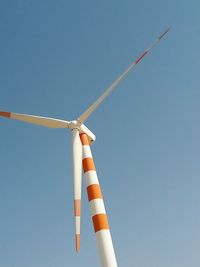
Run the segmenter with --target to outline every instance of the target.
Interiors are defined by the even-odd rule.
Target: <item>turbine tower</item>
[[[75,229],[76,251],[78,252],[80,248],[80,233],[81,211],[81,199],[82,177],[82,167],[85,175],[88,198],[93,224],[98,246],[102,267],[118,267],[114,250],[107,216],[104,204],[103,197],[98,178],[90,146],[95,140],[95,135],[83,124],[88,118],[98,107],[105,99],[134,68],[143,58],[163,37],[169,31],[169,27],[133,62],[128,67],[105,91],[80,117],[72,121],[61,120],[47,117],[36,116],[3,111],[0,111],[0,116],[21,121],[52,128],[69,128],[72,132],[72,153],[73,163],[74,185],[74,205]]]

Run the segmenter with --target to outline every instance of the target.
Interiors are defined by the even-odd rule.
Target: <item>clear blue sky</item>
[[[200,104],[200,81],[199,77],[200,63],[200,2],[195,0],[187,1],[164,1],[160,0],[144,1],[107,1],[103,0],[99,1],[1,0],[0,5],[0,110],[5,110],[60,118],[69,120],[77,117],[93,102],[127,65],[167,27],[171,25],[171,31],[162,41],[141,63],[119,87],[89,119],[86,125],[96,134],[97,139],[92,148],[99,177],[103,190],[119,267],[200,267],[200,193]],[[87,202],[85,187],[83,187],[83,212],[81,250],[78,257],[75,252],[74,236],[72,164],[71,159],[71,133],[67,130],[55,130],[8,120],[1,118],[0,123],[1,134],[0,143],[1,150],[0,157],[0,266],[7,267],[81,267],[95,267],[100,265]]]

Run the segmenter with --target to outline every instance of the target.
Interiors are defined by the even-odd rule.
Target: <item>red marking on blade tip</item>
[[[10,112],[0,111],[0,116],[6,117],[9,118],[11,117],[11,113]]]
[[[144,51],[146,52],[143,52],[139,58],[135,61],[135,65],[136,64],[140,61],[141,61],[141,60],[148,52],[149,51]]]
[[[78,253],[80,249],[80,234],[77,234],[76,237],[76,252]]]

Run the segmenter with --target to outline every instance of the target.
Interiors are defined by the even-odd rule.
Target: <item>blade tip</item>
[[[76,252],[78,253],[80,249],[80,234],[76,234]]]
[[[170,31],[170,27],[169,27],[163,32],[162,32],[158,39],[160,40],[162,38]]]
[[[1,111],[0,112],[0,116],[8,118],[12,117],[11,116],[11,112]]]

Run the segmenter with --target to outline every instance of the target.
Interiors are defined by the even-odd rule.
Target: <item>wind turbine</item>
[[[129,73],[143,58],[164,36],[170,29],[168,28],[133,62],[128,67],[105,91],[80,117],[72,121],[61,120],[53,118],[29,115],[3,111],[0,111],[0,116],[52,128],[69,128],[72,132],[72,146],[73,162],[74,184],[74,205],[75,227],[76,251],[78,252],[80,248],[80,232],[81,210],[81,199],[82,177],[82,166],[86,179],[86,184],[88,197],[92,219],[100,256],[102,267],[117,267],[117,263],[114,250],[107,216],[104,204],[102,192],[99,183],[94,162],[91,151],[90,146],[95,140],[95,135],[83,124],[105,99],[119,84]]]

